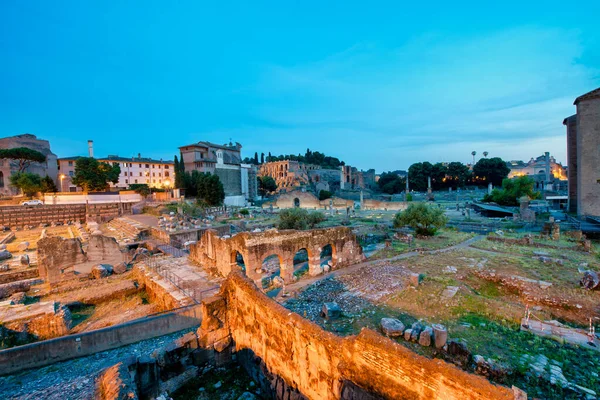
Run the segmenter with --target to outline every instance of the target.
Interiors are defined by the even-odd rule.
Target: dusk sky
[[[171,159],[178,152],[177,147],[201,140],[223,143],[233,140],[243,144],[243,156],[253,156],[255,152],[304,154],[307,147],[339,158],[358,168],[382,170],[405,169],[415,161],[470,161],[472,149],[505,159],[528,159],[548,151],[566,164],[566,137],[562,119],[575,113],[574,98],[600,86],[600,1],[556,2],[447,2],[384,2],[274,2],[184,2],[27,1],[5,0],[0,3],[0,137],[28,132],[50,141],[53,152],[60,157],[86,154],[88,138],[95,141],[95,155],[146,156]]]

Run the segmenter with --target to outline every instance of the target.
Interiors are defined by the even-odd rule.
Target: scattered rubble
[[[580,285],[584,288],[590,290],[600,290],[600,278],[596,272],[587,270],[589,271],[584,272],[583,276],[580,281]]]
[[[384,334],[390,337],[397,337],[402,335],[405,329],[404,324],[400,320],[392,318],[382,318],[381,323],[381,328]]]
[[[341,309],[337,303],[333,302],[326,302],[328,303],[324,303],[322,308],[321,315],[323,318],[330,319],[335,319],[340,317],[341,315]]]

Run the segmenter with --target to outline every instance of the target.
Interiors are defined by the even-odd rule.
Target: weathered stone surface
[[[489,358],[487,360],[480,355],[473,356],[473,361],[475,364],[475,373],[488,377],[500,382],[504,381],[508,375],[512,374],[512,370],[496,361]]]
[[[127,270],[127,264],[123,263],[118,263],[113,267],[113,271],[111,271],[115,274],[122,274],[126,272]]]
[[[67,239],[55,236],[40,239],[37,244],[38,250],[38,268],[40,277],[44,279],[51,284],[60,281],[62,270],[87,261],[87,258],[83,250],[79,239]]]
[[[0,266],[0,272],[6,272],[10,270],[10,268],[8,264],[3,264],[1,265]]]
[[[472,358],[472,354],[468,349],[467,344],[461,340],[457,340],[453,339],[448,341],[448,353],[453,356],[453,362],[454,362],[464,368],[471,363]]]
[[[28,255],[26,254],[22,255],[21,254],[20,261],[21,265],[28,266],[30,265],[30,259]]]
[[[97,380],[96,393],[96,397],[102,399],[127,400],[137,400],[138,396],[135,385],[131,380],[128,369],[124,363],[119,363],[106,369]]]
[[[596,272],[592,271],[585,271],[580,281],[580,285],[586,289],[591,290],[600,290],[600,278]]]
[[[107,277],[111,274],[112,270],[112,266],[105,264],[101,264],[93,267],[91,273],[91,277],[95,279],[99,279]],[[110,269],[108,268],[106,267],[110,267]]]
[[[404,332],[405,328],[404,324],[400,320],[391,318],[382,318],[381,323],[381,328],[384,334],[391,337],[395,337],[402,336]]]
[[[18,244],[17,249],[20,251],[26,251],[29,247],[29,242],[25,241]]]
[[[409,328],[404,331],[404,338],[407,342],[408,341],[411,339],[412,334],[412,330],[413,329]]]
[[[341,315],[341,310],[338,304],[334,302],[327,302],[329,303],[324,303],[322,309],[321,314],[324,318],[328,319],[332,319],[339,318]]]
[[[432,333],[432,328],[430,327],[426,327],[420,334],[418,343],[422,346],[428,347],[431,345]]]
[[[446,344],[448,336],[448,334],[447,330],[445,326],[440,324],[433,324],[432,326],[434,341],[434,346],[438,349],[439,349],[443,348]]]
[[[418,287],[422,279],[422,275],[417,273],[410,273],[409,278],[409,284],[414,287]]]
[[[276,287],[283,287],[285,283],[283,279],[279,276],[275,276],[272,280],[273,286]]]
[[[12,258],[12,254],[6,250],[2,250],[1,252],[0,250],[0,261],[5,260]]]
[[[27,298],[26,293],[24,292],[17,292],[10,296],[9,300],[11,305],[22,304],[24,304]]]

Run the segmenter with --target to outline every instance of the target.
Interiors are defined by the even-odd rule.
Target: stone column
[[[490,182],[488,185],[488,194],[492,195],[491,194],[493,189],[493,184]]]
[[[293,275],[294,271],[293,256],[290,260],[290,258],[283,258],[283,256],[281,260],[280,271],[280,277],[288,284],[293,282]]]

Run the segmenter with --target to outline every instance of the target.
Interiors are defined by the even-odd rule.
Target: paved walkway
[[[285,291],[288,293],[295,292],[320,280],[333,276],[342,276],[350,274],[368,266],[374,266],[379,263],[386,261],[393,261],[411,258],[420,255],[437,254],[467,248],[476,242],[481,240],[486,237],[483,235],[479,235],[458,244],[441,249],[424,251],[414,251],[400,254],[400,255],[385,259],[368,260],[364,262],[339,269],[336,269],[328,273],[302,279],[297,282],[285,286]],[[281,296],[282,292],[275,298],[278,301],[283,301],[286,299]]]

